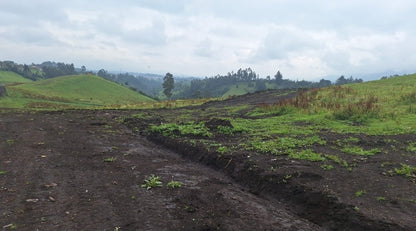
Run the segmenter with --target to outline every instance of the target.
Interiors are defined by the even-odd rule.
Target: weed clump
[[[163,183],[161,181],[159,176],[156,176],[153,174],[149,176],[144,180],[144,184],[141,185],[142,188],[147,188],[145,189],[149,190],[156,187],[162,187],[163,185]]]

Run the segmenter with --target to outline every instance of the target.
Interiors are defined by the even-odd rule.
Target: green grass
[[[254,84],[253,87],[249,87],[248,84],[249,83],[240,83],[236,85],[232,85],[228,86],[229,88],[229,90],[225,93],[224,93],[222,97],[227,97],[232,96],[243,95],[252,92],[256,91],[255,90]]]
[[[15,108],[63,108],[97,108],[108,107],[119,108],[123,105],[136,104],[146,102],[152,102],[155,101],[127,88],[110,81],[91,75],[77,75],[75,76],[65,76],[7,87],[8,96],[0,100],[0,107]]]
[[[315,162],[321,161],[325,161],[326,159],[325,157],[318,153],[316,153],[311,149],[306,149],[299,152],[293,152],[289,154],[289,157],[293,159],[304,160]]]
[[[182,124],[178,124],[174,123],[164,124],[157,126],[156,125],[152,126],[152,132],[160,133],[164,135],[164,136],[173,137],[180,135],[181,136],[193,136],[212,137],[213,135],[205,125],[203,122],[195,123],[197,122],[187,122],[189,123]]]
[[[33,81],[28,79],[27,79],[13,72],[9,71],[0,71],[0,85],[4,85],[16,83],[28,83]]]
[[[374,155],[378,153],[381,153],[381,150],[377,148],[374,148],[370,150],[364,150],[363,148],[356,146],[349,146],[342,148],[341,151],[346,153],[355,155],[370,156]]]

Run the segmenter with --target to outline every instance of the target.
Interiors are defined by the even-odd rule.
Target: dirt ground
[[[286,205],[276,200],[252,194],[225,175],[209,168],[182,158],[175,153],[148,141],[143,137],[134,134],[127,128],[114,120],[117,112],[83,111],[64,112],[1,114],[0,119],[0,204],[0,229],[5,230],[319,230],[320,227],[290,212]],[[152,174],[160,176],[165,186],[148,190],[141,187],[145,178]],[[183,182],[183,187],[168,190],[165,185],[172,180]],[[114,157],[115,161],[105,162],[104,159]]]
[[[319,163],[291,160],[285,157],[241,153],[237,156],[217,158],[217,154],[203,148],[187,146],[181,141],[158,136],[146,136],[140,135],[147,125],[147,121],[121,121],[123,117],[138,111],[109,110],[103,111],[74,110],[74,111],[23,113],[4,112],[0,114],[0,229],[7,230],[261,230],[416,230],[416,184],[406,177],[389,175],[387,170],[395,167],[392,163],[416,164],[416,156],[405,148],[409,141],[416,141],[416,135],[382,136],[354,135],[363,147],[378,147],[386,153],[369,158],[345,157],[349,163],[357,163],[352,172],[340,167],[327,172],[321,168]],[[221,113],[221,108],[246,104],[272,103],[282,98],[279,91],[252,94],[223,101],[210,103],[194,108],[200,110],[216,107],[215,113]],[[160,177],[164,186],[148,190],[142,187],[144,179],[153,174]],[[167,115],[178,116],[181,110],[160,109],[148,111],[156,122]],[[321,135],[330,145],[351,136],[322,131]],[[335,154],[339,151],[329,145],[325,147],[316,147],[320,153]],[[165,186],[172,180],[183,182],[182,187],[169,189]],[[362,196],[353,196],[360,189],[365,189]],[[138,127],[139,131],[132,130],[131,127]],[[245,157],[251,155],[250,161]],[[254,162],[256,169],[251,168]]]

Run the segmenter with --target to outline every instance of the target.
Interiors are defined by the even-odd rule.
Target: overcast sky
[[[45,0],[0,0],[0,60],[12,60],[19,63],[40,63],[47,60],[84,65],[89,69],[100,69],[164,74],[169,71],[174,75],[211,76],[250,67],[263,77],[272,76],[280,69],[284,78],[314,80],[327,76],[347,76],[362,77],[366,74],[390,71],[398,73],[416,73],[416,1],[412,0],[282,0],[121,0],[77,0],[67,1]]]

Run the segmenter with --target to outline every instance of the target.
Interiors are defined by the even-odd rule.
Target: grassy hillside
[[[32,82],[32,81],[21,76],[13,72],[9,71],[0,71],[0,84],[7,85],[5,84],[20,83],[25,83]]]
[[[403,224],[407,227],[415,227],[414,216],[410,217],[403,214],[414,215],[416,210],[416,138],[416,74],[376,81],[317,89],[300,92],[295,96],[281,94],[277,96],[275,90],[268,93],[247,95],[206,105],[200,110],[189,108],[160,111],[150,110],[141,112],[125,122],[133,128],[141,128],[142,132],[157,141],[181,151],[183,155],[208,164],[229,173],[239,181],[251,186],[255,192],[273,192],[278,197],[286,191],[288,196],[284,198],[304,206],[302,213],[311,207],[316,208],[305,214],[318,214],[327,209],[326,214],[318,217],[333,216],[335,207],[320,204],[330,198],[344,204],[335,208],[349,208],[346,213],[356,212],[377,220],[388,220],[395,224]],[[298,200],[292,195],[298,195],[302,190],[314,192]],[[266,99],[273,99],[274,104],[262,102]],[[399,230],[396,228],[386,228],[390,230]],[[317,199],[318,194],[323,196]]]
[[[112,82],[96,76],[88,75],[78,75],[76,76],[66,76],[7,87],[9,96],[0,100],[0,107],[15,108],[81,108],[114,107],[120,107],[120,105],[132,104],[144,102],[151,102],[153,100],[136,92]]]

